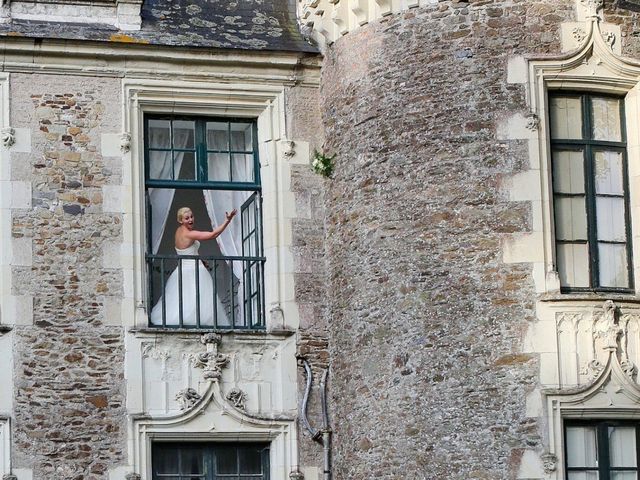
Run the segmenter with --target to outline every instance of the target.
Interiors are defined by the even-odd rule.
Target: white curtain
[[[175,191],[174,189],[160,188],[150,188],[148,192],[152,210],[151,240],[152,254],[157,254],[165,231],[168,218]],[[150,153],[155,157],[150,162],[149,171],[151,179],[172,179],[172,152],[155,151]],[[149,145],[170,145],[170,129],[149,128]],[[175,129],[174,134],[174,148],[185,148],[192,135],[192,131],[185,129]],[[185,152],[176,152],[173,168],[177,176],[181,168]]]

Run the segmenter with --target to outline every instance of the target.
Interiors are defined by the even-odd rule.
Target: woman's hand
[[[235,209],[230,212],[225,212],[226,220],[227,223],[229,223],[234,217],[237,213],[237,209]]]

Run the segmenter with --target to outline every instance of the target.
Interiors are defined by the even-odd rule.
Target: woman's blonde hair
[[[191,209],[188,207],[181,207],[177,212],[177,219],[178,223],[181,223],[185,214],[188,212],[191,212]]]

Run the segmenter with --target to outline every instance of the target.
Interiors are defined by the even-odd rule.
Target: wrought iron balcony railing
[[[151,327],[209,329],[256,329],[265,329],[264,299],[264,257],[254,257],[240,256],[233,257],[174,255],[146,255],[149,284],[149,322]]]

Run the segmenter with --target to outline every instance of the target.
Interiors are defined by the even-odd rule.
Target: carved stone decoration
[[[596,323],[594,333],[595,337],[600,338],[604,340],[603,347],[606,350],[617,350],[619,345],[618,341],[619,337],[623,334],[623,330],[619,324],[616,314],[616,307],[614,302],[608,299],[604,304],[603,309],[604,311],[601,317]]]
[[[597,17],[599,12],[603,8],[604,0],[580,0],[580,4],[582,5],[585,10],[587,18]]]
[[[556,471],[557,467],[557,462],[558,460],[556,455],[551,453],[544,453],[541,457],[543,463],[543,467],[546,474],[550,474]]]
[[[164,361],[171,357],[169,350],[157,348],[154,344],[150,343],[145,343],[142,348],[142,354],[144,358],[151,358],[157,360],[162,360]]]
[[[581,44],[587,36],[586,32],[583,28],[579,27],[574,27],[571,33],[573,37],[578,44]]]
[[[603,32],[602,34],[605,42],[609,47],[613,52],[615,41],[616,43],[616,34],[613,32]]]
[[[637,374],[637,367],[627,358],[625,358],[620,364],[621,367],[624,372],[631,380],[635,380],[635,378]]]
[[[201,338],[201,343],[205,344],[208,351],[199,353],[190,357],[194,367],[203,369],[203,378],[206,380],[216,381],[220,379],[222,375],[222,369],[228,365],[229,359],[228,355],[218,353],[218,347],[221,341],[221,336],[214,333],[206,333]]]
[[[599,376],[604,369],[604,365],[597,359],[593,359],[584,366],[580,372],[581,375],[585,375],[591,380],[593,380]]]
[[[532,131],[537,131],[539,126],[539,117],[534,113],[532,112],[527,115],[527,119],[526,128]]]
[[[289,475],[290,480],[304,480],[304,474],[298,470],[294,470],[296,471],[292,471]]]
[[[15,130],[11,127],[6,127],[1,130],[1,133],[2,143],[5,148],[9,148],[13,146],[15,143]]]
[[[245,392],[238,388],[234,388],[230,390],[226,396],[226,399],[237,408],[244,410],[246,410],[246,404],[247,396]]]
[[[283,146],[284,148],[283,153],[286,158],[289,159],[295,156],[296,152],[295,151],[295,147],[296,145],[294,141],[283,141]]]
[[[195,389],[191,388],[186,388],[177,393],[175,397],[176,401],[180,404],[180,409],[184,411],[189,409],[193,407],[202,398]]]
[[[131,151],[131,141],[132,139],[130,134],[125,132],[120,135],[120,148],[122,153],[125,154]]]
[[[126,480],[141,480],[141,475],[133,472],[126,474],[125,477]]]

